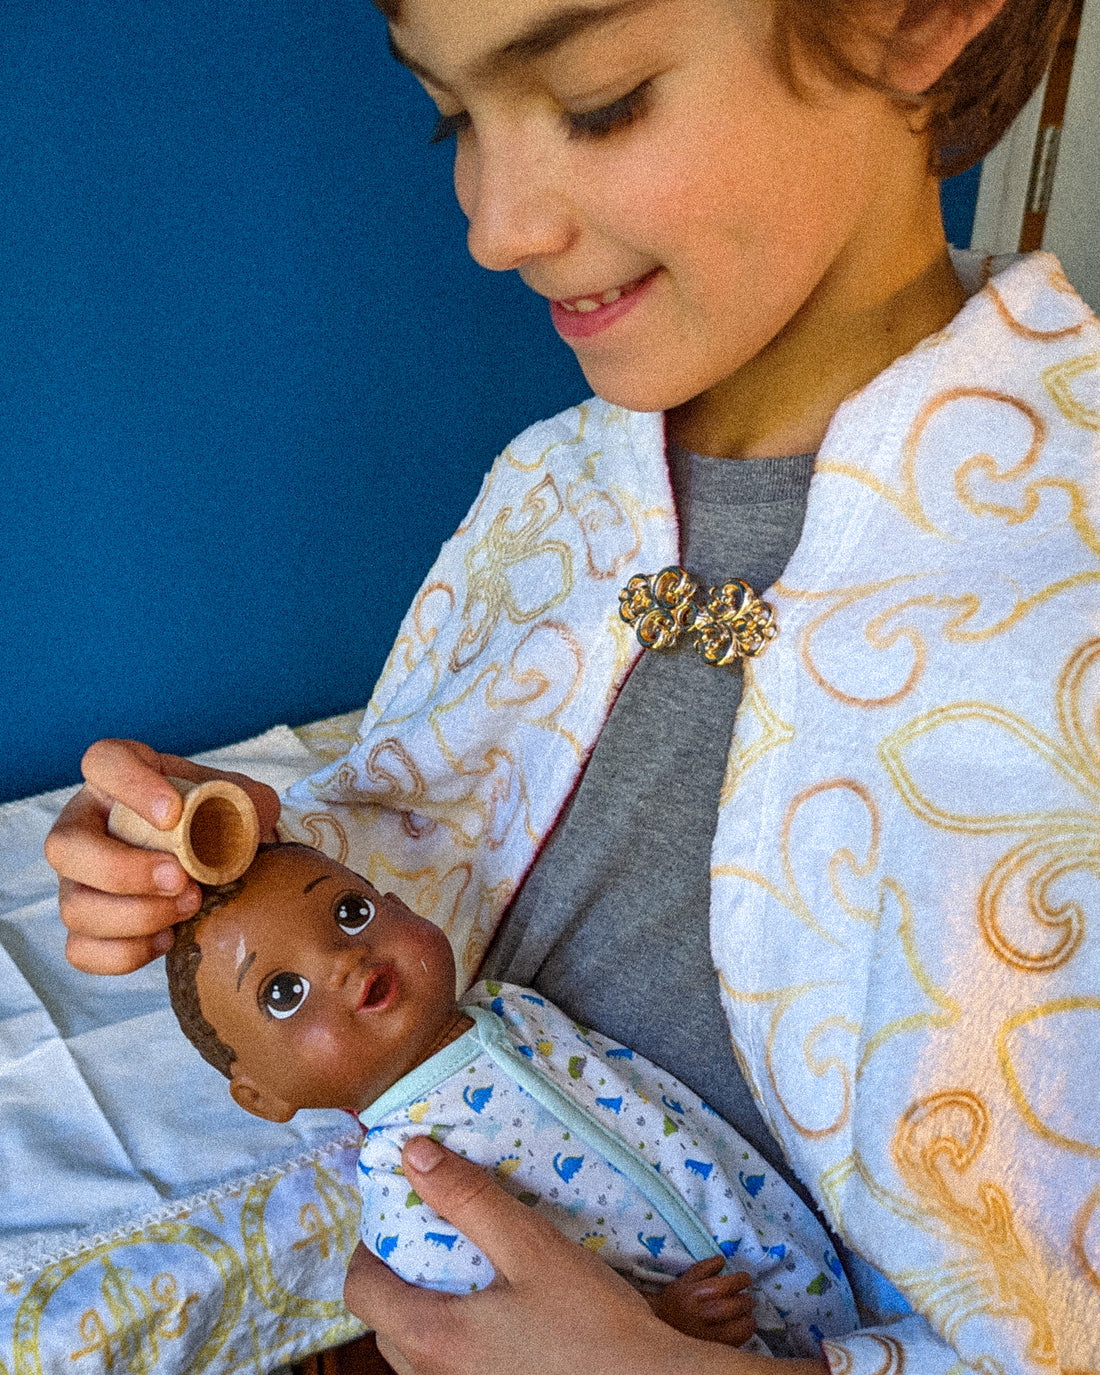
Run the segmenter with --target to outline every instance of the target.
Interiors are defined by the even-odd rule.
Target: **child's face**
[[[444,933],[390,894],[382,896],[362,878],[321,854],[290,847],[261,853],[250,870],[244,892],[201,920],[196,934],[203,952],[196,977],[201,1010],[223,1041],[236,1052],[230,1091],[243,1108],[274,1120],[287,1120],[298,1107],[346,1107],[360,1110],[429,1054],[456,1019],[453,955]]]
[[[713,388],[761,351],[811,298],[834,297],[850,310],[877,299],[879,268],[902,255],[917,229],[905,219],[919,199],[913,184],[927,182],[924,147],[889,100],[864,88],[839,90],[810,74],[811,102],[797,100],[775,67],[770,44],[771,0],[591,0],[580,7],[554,0],[404,0],[394,40],[444,114],[457,116],[455,190],[469,221],[469,250],[487,268],[517,270],[528,285],[551,300],[551,315],[601,397],[640,410],[669,409]],[[597,24],[546,26],[553,15],[575,16],[578,10],[603,16]],[[626,294],[596,310],[599,296],[625,288]]]

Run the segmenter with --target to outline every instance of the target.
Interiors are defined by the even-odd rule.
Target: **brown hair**
[[[995,18],[972,40],[942,77],[920,97],[910,97],[890,90],[858,68],[850,56],[851,41],[869,24],[883,0],[775,0],[776,20],[773,35],[777,65],[790,87],[801,94],[793,60],[796,46],[837,80],[881,90],[903,103],[928,112],[932,172],[941,177],[958,174],[981,160],[997,143],[1040,82],[1053,57],[1061,29],[1072,10],[1075,0],[1007,0]],[[983,0],[909,0],[908,18],[915,23],[939,4],[949,3],[971,10]],[[400,19],[401,0],[373,0],[377,8],[392,23]]]
[[[918,98],[898,94],[861,71],[849,56],[851,41],[872,16],[877,0],[778,0],[774,36],[777,60],[786,80],[797,89],[792,60],[796,44],[834,78],[880,90],[904,103],[928,112],[932,171],[939,177],[954,175],[976,164],[997,144],[1042,79],[1053,58],[1060,33],[1073,8],[1074,0],[1006,0],[1000,12],[973,38],[939,80]],[[908,19],[915,24],[938,4],[952,3],[967,11],[983,0],[909,0]]]

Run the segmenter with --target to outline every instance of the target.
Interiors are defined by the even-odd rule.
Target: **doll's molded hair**
[[[244,887],[243,879],[222,888],[204,889],[204,901],[196,916],[176,925],[173,945],[166,954],[165,964],[171,1005],[182,1030],[204,1059],[227,1078],[232,1078],[232,1064],[236,1057],[235,1051],[221,1040],[213,1026],[202,1013],[197,986],[197,971],[203,954],[196,937],[196,929],[203,916],[221,906]]]
[[[202,886],[203,902],[195,916],[176,925],[173,945],[167,953],[165,963],[171,1005],[183,1032],[203,1057],[227,1078],[232,1078],[232,1066],[237,1053],[221,1040],[213,1026],[202,1013],[197,986],[197,971],[203,955],[195,933],[203,917],[228,903],[245,888],[248,872],[232,883],[216,887]],[[259,845],[257,856],[274,849],[289,848],[315,849],[296,842],[273,842]]]

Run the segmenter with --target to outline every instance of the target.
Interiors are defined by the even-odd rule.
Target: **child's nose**
[[[460,153],[456,165],[456,190],[469,222],[467,237],[469,253],[482,267],[506,272],[534,259],[562,253],[571,243],[575,232],[570,202],[559,186],[551,156],[517,138],[485,140],[475,149]]]

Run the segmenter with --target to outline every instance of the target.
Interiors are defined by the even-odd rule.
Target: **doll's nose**
[[[331,990],[336,991],[343,987],[363,966],[366,951],[362,949],[340,951],[335,956],[330,967],[328,985]]]

